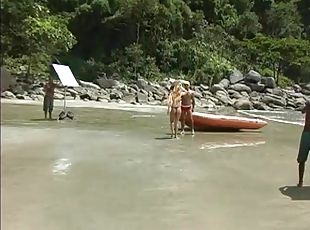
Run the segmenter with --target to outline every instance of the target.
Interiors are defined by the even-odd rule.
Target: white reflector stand
[[[66,117],[63,117],[64,115],[70,117],[68,118],[73,119],[73,117],[71,118],[70,116],[74,116],[72,115],[68,116],[68,114],[73,114],[69,111],[67,114],[66,109],[66,91],[67,87],[79,87],[79,85],[74,76],[69,66],[62,65],[56,64],[52,64],[52,65],[56,72],[61,82],[65,88],[64,103],[64,110],[59,116],[59,118],[63,119]]]

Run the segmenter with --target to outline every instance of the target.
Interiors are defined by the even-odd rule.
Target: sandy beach
[[[186,135],[177,140],[168,139],[168,127],[165,107],[105,103],[89,103],[69,101],[68,105],[77,117],[74,121],[42,121],[42,109],[41,102],[1,101],[2,118],[1,123],[2,134],[1,169],[2,215],[1,228],[7,230],[20,229],[71,230],[86,229],[157,229],[167,229],[266,230],[308,230],[310,225],[310,166],[306,171],[304,189],[296,188],[297,176],[296,156],[302,127],[298,125],[269,122],[268,126],[257,132],[221,133],[197,133],[194,137]],[[56,102],[55,117],[61,109],[62,101]]]

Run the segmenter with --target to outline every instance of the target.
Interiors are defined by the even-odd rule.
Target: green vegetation
[[[51,63],[58,61],[63,64],[68,64],[80,79],[93,80],[104,73],[108,76],[117,75],[126,80],[135,79],[139,76],[152,80],[158,80],[168,76],[181,76],[196,83],[213,84],[229,74],[234,68],[244,71],[251,69],[257,70],[267,76],[274,76],[280,84],[286,85],[292,82],[310,82],[310,1],[306,0],[3,0],[1,6],[1,26],[2,64],[15,73],[30,76],[46,76],[49,72]]]

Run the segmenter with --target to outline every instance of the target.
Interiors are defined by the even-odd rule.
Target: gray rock
[[[309,90],[305,88],[303,88],[302,91],[302,93],[306,95],[310,95],[310,90]]]
[[[251,70],[246,74],[245,79],[245,81],[249,83],[259,83],[261,80],[261,75],[257,72],[253,70]]]
[[[144,90],[145,89],[140,89],[140,93],[144,94],[145,95],[149,95],[148,91]]]
[[[255,101],[253,103],[253,107],[258,110],[266,110],[264,111],[268,110],[271,110],[270,107],[269,107],[265,104],[261,102]]]
[[[266,88],[272,88],[270,89],[276,88],[276,83],[274,78],[272,77],[265,77],[261,79],[261,83],[264,84]]]
[[[286,93],[283,91],[281,91],[283,90],[279,88],[275,88],[272,90],[272,94],[282,97],[287,97]]]
[[[244,80],[244,77],[242,73],[238,70],[234,70],[232,74],[229,76],[229,80],[231,84],[234,84],[240,82]]]
[[[248,99],[240,98],[242,99],[238,99],[233,105],[233,107],[237,109],[238,110],[249,110],[253,109],[253,106],[252,101],[251,103]]]
[[[239,99],[243,97],[240,93],[234,90],[230,89],[229,88],[228,93],[230,97],[231,98],[235,99]]]
[[[120,84],[120,82],[114,79],[110,79],[100,78],[96,80],[96,82],[100,87],[105,89],[108,88],[118,87]]]
[[[203,97],[202,93],[195,91],[191,92],[193,93],[195,98],[199,99],[203,98]]]
[[[288,96],[292,98],[304,98],[304,95],[301,93],[287,93]]]
[[[241,91],[240,94],[241,94],[243,98],[249,98],[249,94],[245,91]]]
[[[269,106],[272,107],[272,105],[284,107],[286,106],[286,100],[283,98],[272,95],[264,95],[261,100],[263,102]]]
[[[148,86],[149,85],[147,81],[141,78],[139,79],[138,79],[136,83],[137,83],[137,86],[141,89],[146,89]]]
[[[306,91],[310,91],[310,83],[307,84],[302,87],[302,88],[308,90]]]
[[[15,94],[16,96],[17,94],[24,95],[25,94],[25,90],[23,89],[22,85],[14,85],[13,87],[9,87],[11,88],[11,92]]]
[[[260,83],[247,83],[247,84],[251,89],[253,91],[259,92],[263,92],[265,88],[265,85]]]
[[[214,95],[217,91],[222,91],[226,92],[225,88],[221,85],[217,84],[216,84],[212,86],[210,90]]]
[[[78,94],[78,92],[76,90],[68,88],[67,90],[68,94],[69,92],[72,97],[76,97]]]
[[[32,100],[39,101],[43,101],[44,100],[44,96],[40,95],[32,95],[30,96]]]
[[[227,79],[223,79],[219,82],[219,86],[220,84],[223,88],[227,89],[229,87],[230,81]]]
[[[129,86],[128,88],[128,92],[131,93],[135,94],[137,91],[137,90],[132,87]]]
[[[79,80],[80,85],[83,87],[95,89],[100,90],[100,86],[95,84],[95,83],[83,81],[81,80]]]
[[[3,98],[10,99],[14,99],[17,97],[11,92],[9,91],[5,91],[1,93],[1,97]]]
[[[211,109],[212,108],[216,108],[216,104],[213,100],[209,99],[207,99],[206,102],[203,102],[202,100],[202,106],[205,108]]]
[[[59,93],[54,93],[54,99],[59,100],[60,100],[64,99],[64,95],[63,95]]]
[[[296,93],[300,93],[302,90],[301,86],[300,86],[297,84],[296,83],[293,87],[293,88]]]
[[[244,91],[248,93],[252,93],[250,92],[252,91],[250,87],[244,84],[238,83],[233,85],[232,86],[231,84],[229,88],[234,90],[238,92]]]
[[[205,85],[201,84],[200,83],[200,88],[201,92],[203,92],[209,90],[209,87]]]
[[[290,107],[291,108],[296,108],[297,107],[294,100],[293,99],[289,99],[287,100],[287,104],[286,108]]]
[[[79,96],[81,100],[91,100],[91,95],[88,93],[84,93]]]
[[[136,96],[136,102],[139,103],[147,103],[148,101],[148,95],[143,93],[138,92]]]
[[[21,100],[25,100],[27,96],[19,94],[18,95],[17,93],[16,98]]]
[[[228,105],[232,105],[233,103],[231,99],[229,98],[227,94],[226,95],[223,91],[219,91],[217,92],[216,93],[216,97],[219,101],[220,102],[225,105],[227,106]]]
[[[300,107],[305,105],[306,101],[304,98],[296,98],[295,100],[294,98],[294,103],[292,103],[296,106],[294,107]]]
[[[117,100],[122,99],[123,95],[122,92],[121,92],[117,90],[113,90],[110,94],[110,99],[113,100]]]

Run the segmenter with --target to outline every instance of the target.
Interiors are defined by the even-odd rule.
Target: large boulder
[[[147,81],[142,78],[139,78],[136,83],[139,88],[142,89],[147,89],[147,88],[149,84]]]
[[[259,83],[261,80],[261,75],[257,72],[253,70],[251,70],[246,74],[245,79],[245,81],[249,83]]]
[[[272,95],[266,94],[268,95],[264,95],[261,100],[264,103],[270,106],[274,105],[278,106],[285,107],[286,105],[287,104],[285,99],[278,96]]]
[[[266,77],[261,79],[261,83],[265,85],[267,89],[268,88],[272,88],[270,89],[276,88],[276,83],[274,78],[272,77]]]
[[[9,91],[5,91],[1,93],[1,97],[3,98],[10,99],[14,99],[17,97],[11,92]]]
[[[227,106],[228,105],[232,105],[233,103],[233,102],[229,97],[227,93],[223,91],[217,91],[215,95],[216,97],[219,101],[220,102],[225,105]]]
[[[280,88],[275,88],[272,90],[272,94],[282,97],[287,97],[286,93]]]
[[[100,87],[105,89],[108,88],[118,87],[120,84],[120,82],[116,80],[112,79],[111,79],[100,78],[96,80],[96,82]]]
[[[307,84],[302,87],[302,88],[307,90],[310,91],[310,83]]]
[[[5,67],[1,67],[1,71],[0,78],[1,82],[0,86],[1,88],[1,92],[3,92],[10,89],[10,87],[16,85],[16,78],[11,75],[7,70]]]
[[[209,87],[205,85],[201,84],[200,85],[200,89],[202,92],[205,91],[209,90]]]
[[[263,92],[265,88],[265,85],[260,83],[248,83],[250,82],[246,83],[251,89],[253,91],[259,92]]]
[[[306,95],[310,95],[310,90],[306,89],[308,88],[303,88],[302,91],[302,93]]]
[[[223,79],[219,82],[219,86],[220,84],[223,88],[227,89],[229,87],[230,81],[227,79]]]
[[[136,95],[136,102],[139,103],[147,103],[148,101],[148,95],[144,93],[138,92]]]
[[[234,90],[238,92],[244,91],[248,93],[252,93],[250,92],[252,91],[250,87],[244,84],[238,83],[236,84],[230,85],[230,86],[229,88]]]
[[[80,85],[83,87],[95,89],[100,90],[100,86],[96,84],[91,82],[87,82],[85,81],[79,80]]]
[[[59,93],[54,93],[54,99],[59,100],[60,100],[64,99],[64,95]]]
[[[219,84],[215,84],[211,87],[210,91],[214,94],[218,91],[222,91],[226,92],[225,88],[221,85]]]
[[[253,109],[253,106],[252,101],[251,103],[248,99],[242,98],[240,99],[238,99],[233,105],[234,108],[238,110],[249,110]]]
[[[229,76],[229,80],[231,84],[234,84],[240,82],[244,80],[244,77],[242,73],[238,70],[234,70],[232,74]]]
[[[243,97],[240,93],[234,90],[230,89],[229,88],[228,93],[230,97],[231,98],[235,99],[239,99]]]
[[[271,110],[271,108],[264,103],[262,102],[254,101],[253,103],[253,107],[258,110],[266,110],[264,111],[268,110]]]
[[[122,99],[123,95],[123,93],[121,91],[117,90],[113,90],[110,94],[110,99],[113,100],[117,100]]]
[[[293,87],[294,91],[297,93],[301,92],[302,91],[302,87],[297,84],[296,83]]]
[[[122,99],[127,103],[131,103],[132,104],[136,102],[136,96],[135,95],[130,93],[131,94],[125,94]]]

